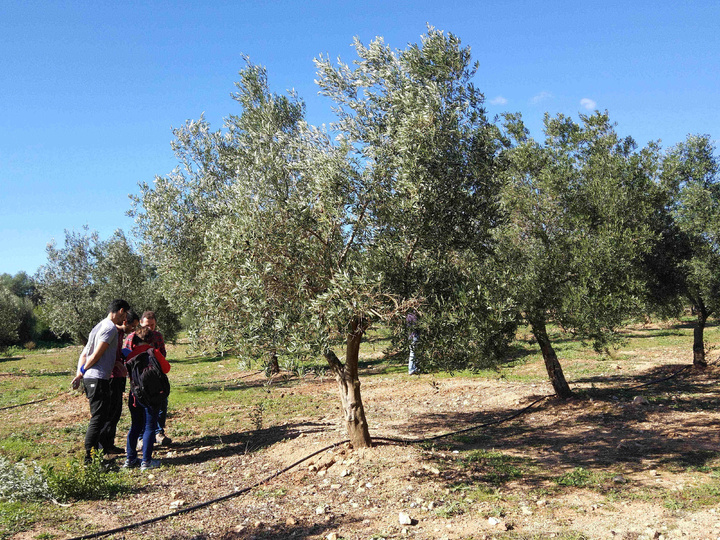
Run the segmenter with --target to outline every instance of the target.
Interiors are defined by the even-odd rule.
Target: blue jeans
[[[156,434],[164,434],[164,430],[166,422],[166,418],[168,405],[168,399],[167,395],[165,395],[162,403],[159,408],[158,413],[158,419],[155,431]]]
[[[128,461],[132,462],[137,459],[137,442],[141,434],[143,439],[142,458],[142,462],[150,462],[152,458],[152,454],[155,441],[155,429],[158,419],[158,408],[147,407],[135,399],[134,395],[130,393],[128,402],[131,418],[131,426],[127,436],[126,451]]]

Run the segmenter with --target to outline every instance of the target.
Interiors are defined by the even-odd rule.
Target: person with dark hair
[[[151,330],[147,327],[140,327],[133,335],[130,345],[126,363],[131,369],[131,388],[128,399],[128,404],[131,417],[131,426],[127,436],[126,447],[126,460],[123,468],[134,468],[138,467],[142,470],[152,469],[160,466],[160,460],[152,459],[155,442],[155,428],[157,424],[158,412],[158,403],[162,401],[159,395],[147,393],[153,390],[147,386],[141,388],[142,380],[151,370],[151,354],[164,374],[168,373],[171,365],[166,361],[162,352],[154,348],[151,342]],[[137,447],[139,437],[142,437],[142,460],[138,459]],[[159,375],[166,381],[165,394],[170,390],[165,375]],[[144,364],[134,365],[134,362],[144,361]]]
[[[118,343],[115,364],[111,374],[110,383],[110,408],[107,420],[101,431],[100,444],[106,454],[120,454],[125,453],[124,449],[120,448],[115,445],[115,438],[117,429],[117,425],[122,414],[123,404],[123,397],[126,386],[127,371],[122,353],[122,347],[124,335],[132,333],[139,324],[139,316],[131,308],[127,313],[125,322],[121,325],[117,325],[118,333]]]
[[[120,325],[125,322],[127,313],[131,308],[125,300],[116,299],[109,304],[107,317],[97,324],[90,333],[88,341],[79,358],[76,375],[72,382],[72,387],[77,388],[81,382],[89,402],[91,417],[85,437],[85,463],[91,463],[93,450],[97,451],[100,445],[101,431],[107,420],[110,410],[110,377],[115,364],[118,342],[118,330],[116,325]]]
[[[143,313],[140,322],[140,327],[146,327],[150,329],[150,342],[154,348],[160,351],[165,358],[167,355],[164,340],[162,334],[156,330],[156,317],[153,311],[148,310]],[[168,404],[166,398],[164,402],[160,407],[158,413],[158,421],[155,429],[156,439],[156,443],[161,446],[169,446],[172,442],[171,438],[165,434],[165,430]]]

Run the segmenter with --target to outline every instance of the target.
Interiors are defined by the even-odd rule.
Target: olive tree
[[[154,271],[133,248],[122,231],[118,230],[110,239],[102,242],[96,232],[90,232],[86,226],[81,232],[66,231],[64,244],[61,248],[52,243],[47,246],[48,262],[39,269],[36,278],[38,291],[42,299],[43,312],[53,333],[59,336],[68,334],[78,343],[84,344],[92,328],[106,315],[109,303],[116,298],[125,298],[138,313],[148,309],[155,310],[158,321],[158,326],[168,340],[173,340],[179,329],[179,319],[175,311],[169,309],[167,302],[159,292]]]
[[[639,152],[632,140],[619,138],[605,113],[580,117],[580,124],[563,115],[545,118],[545,142],[538,142],[529,137],[518,115],[507,115],[506,130],[514,142],[505,155],[508,164],[501,199],[506,221],[497,230],[499,265],[511,271],[508,281],[523,319],[530,327],[542,352],[547,372],[556,394],[564,398],[572,395],[547,330],[548,323],[553,322],[575,335],[592,342],[597,351],[617,342],[616,328],[644,311],[646,283],[643,270],[644,258],[657,240],[648,223],[657,201],[658,151],[654,144]]]
[[[514,329],[511,308],[489,306],[490,291],[483,273],[495,216],[497,132],[485,119],[481,95],[470,83],[474,73],[469,53],[455,37],[431,29],[420,44],[395,52],[377,38],[367,48],[357,41],[354,66],[317,59],[319,92],[331,100],[339,120],[328,130],[311,126],[304,120],[304,104],[296,95],[282,96],[269,92],[265,69],[248,62],[233,98],[241,105],[241,114],[228,116],[223,130],[213,132],[202,118],[176,130],[175,149],[181,164],[172,174],[142,185],[135,211],[146,254],[157,267],[165,291],[173,304],[189,306],[196,324],[193,335],[197,341],[284,354],[322,354],[338,381],[346,426],[353,446],[372,444],[360,392],[358,353],[367,329],[380,321],[399,328],[409,310],[419,313],[428,337],[423,340],[425,366],[441,365],[441,350],[455,334],[458,345],[447,349],[455,364],[478,365],[494,360]],[[339,344],[345,348],[343,360],[334,351]]]
[[[21,324],[23,312],[23,300],[12,292],[9,288],[0,283],[0,350],[14,343],[19,339],[18,330]]]
[[[716,314],[720,305],[720,180],[718,176],[719,164],[711,138],[706,135],[692,135],[669,150],[663,162],[662,180],[669,196],[667,208],[679,232],[674,238],[672,245],[674,252],[684,254],[677,263],[682,279],[681,293],[690,303],[696,316],[693,347],[693,365],[700,367],[706,367],[704,331],[708,318]]]

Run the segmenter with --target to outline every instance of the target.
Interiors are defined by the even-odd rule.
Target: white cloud
[[[534,105],[538,104],[541,102],[553,97],[551,93],[544,91],[531,98],[530,103]]]
[[[508,103],[508,100],[502,96],[498,96],[493,99],[489,102],[493,105],[504,105]]]
[[[589,110],[593,110],[595,109],[597,104],[594,100],[587,98],[582,98],[580,101],[580,105],[586,109]]]

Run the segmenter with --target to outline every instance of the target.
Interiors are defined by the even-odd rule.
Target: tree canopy
[[[88,231],[87,227],[81,232],[66,231],[64,246],[59,248],[53,243],[47,246],[48,263],[40,268],[37,275],[37,286],[42,299],[43,312],[52,331],[57,335],[69,334],[76,342],[84,344],[92,328],[107,315],[108,304],[115,298],[124,298],[140,315],[143,310],[150,309],[156,312],[159,327],[168,340],[172,340],[179,329],[179,319],[175,311],[169,309],[166,301],[157,288],[155,272],[132,247],[122,231],[118,230],[109,240],[101,241],[97,233]]]
[[[706,363],[705,357],[704,330],[707,319],[718,312],[720,305],[720,179],[718,175],[720,164],[709,136],[691,135],[684,141],[670,149],[663,162],[662,179],[668,194],[667,209],[678,231],[670,244],[670,249],[682,255],[674,263],[679,271],[681,286],[678,292],[689,301],[697,316],[695,330],[693,350],[694,365],[705,367]]]
[[[355,445],[370,444],[358,382],[358,348],[369,326],[383,320],[401,332],[408,310],[418,311],[427,339],[422,339],[421,363],[441,365],[451,360],[454,366],[489,364],[507,344],[514,328],[514,314],[507,303],[490,303],[489,277],[483,274],[496,215],[498,132],[486,119],[480,94],[470,82],[474,72],[469,53],[454,36],[431,29],[420,44],[395,52],[378,39],[366,47],[356,40],[357,60],[351,65],[317,59],[319,91],[330,99],[339,118],[329,131],[309,125],[304,119],[304,106],[298,97],[271,94],[264,69],[249,62],[242,72],[234,98],[241,106],[241,114],[228,116],[223,130],[213,132],[204,120],[189,122],[176,132],[175,148],[182,167],[142,187],[135,211],[147,255],[157,267],[170,302],[192,306],[196,339],[219,345],[251,345],[260,350],[279,350],[286,354],[324,354],[339,383],[349,432]],[[333,350],[342,342],[345,346],[344,365]]]
[[[515,141],[504,157],[508,164],[501,200],[505,221],[498,229],[498,262],[513,273],[510,280],[519,311],[530,326],[542,350],[549,376],[558,395],[566,397],[571,393],[546,331],[547,321],[554,321],[581,338],[590,340],[598,351],[617,340],[616,328],[644,311],[646,282],[642,264],[657,239],[649,224],[658,200],[658,153],[654,144],[637,153],[634,141],[618,137],[607,115],[599,112],[589,116],[581,115],[581,124],[563,115],[545,118],[546,141],[540,143],[528,137],[520,118],[512,115],[507,117],[506,129]]]

